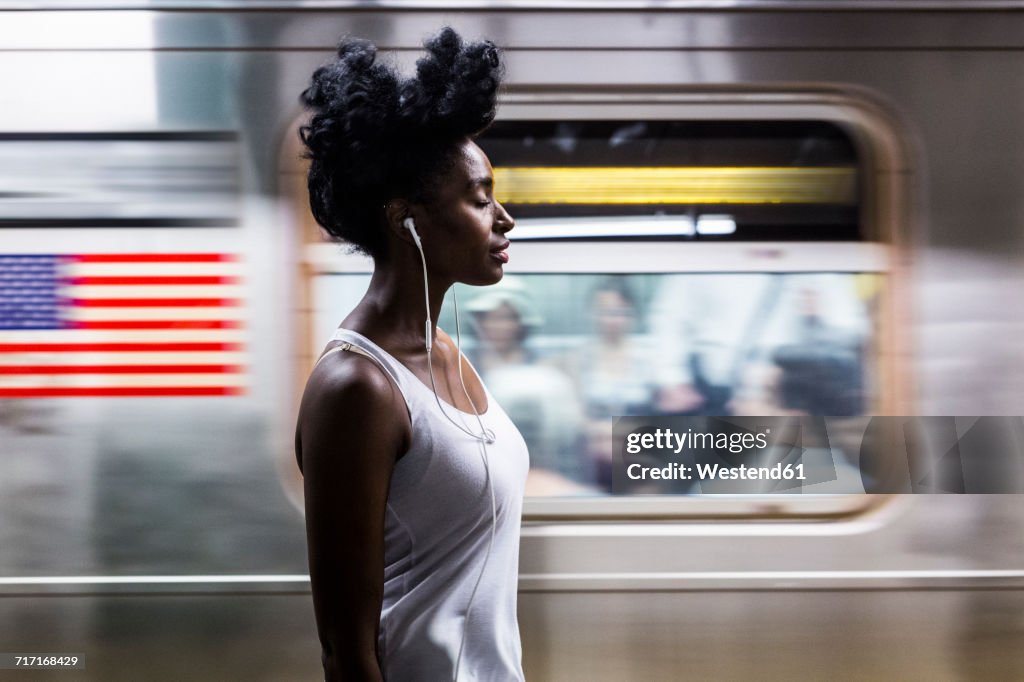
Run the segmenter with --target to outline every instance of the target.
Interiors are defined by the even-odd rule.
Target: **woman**
[[[542,318],[535,310],[524,284],[512,276],[507,276],[500,283],[485,290],[466,305],[478,343],[469,355],[473,365],[521,432],[530,452],[530,470],[525,489],[526,496],[549,496],[582,494],[593,491],[579,484],[589,482],[589,472],[579,456],[580,442],[578,435],[583,417],[574,387],[564,372],[541,359],[529,342],[530,337],[542,324]]]
[[[649,360],[650,352],[633,333],[637,318],[637,299],[625,276],[609,275],[596,282],[590,297],[595,334],[565,358],[565,367],[577,386],[586,412],[587,451],[593,466],[596,484],[607,493],[612,491],[612,420],[617,415],[650,415],[656,388],[654,371]]]
[[[486,380],[490,372],[506,367],[532,365],[538,361],[537,354],[529,343],[529,338],[542,325],[542,318],[535,311],[524,284],[517,277],[509,276],[473,299],[465,308],[471,313],[471,328],[478,340],[477,344],[468,354],[474,366]]]
[[[303,473],[310,572],[324,667],[327,680],[523,680],[516,610],[519,529],[528,458],[524,441],[447,334],[434,325],[446,290],[456,282],[485,286],[500,281],[513,220],[493,196],[493,173],[487,157],[472,140],[493,120],[500,68],[497,50],[488,41],[465,45],[453,30],[445,29],[427,42],[413,78],[400,79],[390,67],[376,62],[373,44],[348,38],[339,45],[337,60],[317,70],[301,100],[315,112],[300,134],[311,162],[308,181],[313,216],[329,234],[372,256],[376,266],[366,295],[344,320],[308,380],[297,421],[296,454]]]

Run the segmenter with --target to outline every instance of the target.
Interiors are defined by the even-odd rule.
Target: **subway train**
[[[298,129],[305,119],[297,98],[343,34],[369,38],[402,69],[411,69],[426,36],[449,24],[468,37],[489,37],[503,49],[507,73],[496,122],[479,140],[495,167],[496,192],[516,219],[506,280],[492,289],[463,288],[459,322],[466,351],[531,444],[531,486],[523,517],[518,605],[527,680],[1020,679],[1024,677],[1024,512],[1020,463],[985,494],[861,494],[822,485],[801,490],[623,490],[607,483],[611,419],[624,414],[845,414],[850,472],[869,415],[956,417],[960,429],[979,417],[1006,416],[1005,448],[1024,441],[1024,309],[1024,4],[1001,0],[456,1],[350,0],[12,0],[0,12],[0,642],[4,680],[311,680],[323,677],[310,593],[299,475],[293,445],[297,400],[333,329],[365,289],[372,263],[323,237],[309,210]],[[825,355],[838,372],[800,383],[791,366]],[[74,663],[19,671],[13,655],[75,657]],[[832,335],[796,338],[808,318]],[[440,326],[454,331],[455,313],[446,307]],[[822,385],[846,399],[821,403]],[[610,355],[610,338],[628,350]]]

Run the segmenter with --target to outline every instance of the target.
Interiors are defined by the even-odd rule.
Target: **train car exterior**
[[[1024,61],[1024,7],[1013,1],[494,2],[97,0],[80,2],[10,2],[0,16],[0,272],[8,282],[74,287],[74,325],[40,314],[37,331],[14,326],[13,299],[5,299],[0,362],[0,652],[79,653],[86,667],[52,674],[54,679],[318,679],[321,675],[292,442],[297,394],[328,333],[365,282],[369,263],[321,240],[307,208],[296,131],[303,117],[296,97],[343,33],[366,37],[409,68],[425,35],[448,23],[467,36],[489,36],[505,49],[508,78],[497,125],[482,142],[511,187],[515,168],[555,168],[566,192],[578,190],[579,172],[609,165],[678,168],[803,168],[824,198],[790,200],[779,170],[751,179],[761,199],[734,198],[735,235],[703,241],[634,237],[626,226],[653,216],[630,210],[609,237],[515,242],[508,271],[534,300],[536,351],[556,359],[586,342],[588,293],[609,273],[627,280],[649,313],[672,286],[825,276],[856,291],[865,350],[863,415],[1024,415],[1024,230]],[[1016,679],[1024,676],[1024,510],[1019,495],[603,495],[565,470],[574,485],[542,491],[525,504],[519,593],[525,669],[529,680],[822,679]],[[523,186],[520,225],[594,223],[625,213],[581,200],[549,211]],[[720,213],[737,186],[724,180],[713,197],[645,199],[646,204],[696,206],[687,224],[696,232],[704,204]],[[655,347],[674,331],[647,320],[639,337]],[[489,310],[480,293],[470,298],[470,316]],[[1009,470],[1006,490],[1019,489],[1024,472]],[[56,331],[68,362],[53,361]],[[67,305],[52,291],[45,305]]]

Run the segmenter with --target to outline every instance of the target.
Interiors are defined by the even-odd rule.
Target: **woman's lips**
[[[507,241],[496,249],[490,251],[491,256],[503,263],[509,263],[509,258],[507,250],[511,242]]]

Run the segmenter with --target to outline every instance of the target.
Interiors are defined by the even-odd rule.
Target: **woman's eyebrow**
[[[484,186],[489,189],[493,189],[494,181],[492,177],[486,176],[482,176],[472,179],[468,184],[468,188],[472,189],[480,185]]]

